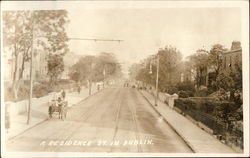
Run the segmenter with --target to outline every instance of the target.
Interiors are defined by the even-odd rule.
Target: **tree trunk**
[[[23,78],[24,67],[25,61],[23,56],[22,64],[19,75],[19,80]]]
[[[19,79],[17,82],[16,80],[14,84],[13,85],[13,89],[14,99],[17,100],[18,98],[18,94],[21,82]]]
[[[22,64],[21,69],[19,75],[19,80],[22,79],[23,79],[23,74],[25,67],[25,59],[27,58],[30,47],[29,46],[24,54],[23,53]]]
[[[17,100],[18,96],[18,91],[17,87],[19,87],[17,82],[18,82],[17,79],[18,65],[18,53],[15,57],[15,64],[13,76],[12,83],[12,88],[14,99]]]

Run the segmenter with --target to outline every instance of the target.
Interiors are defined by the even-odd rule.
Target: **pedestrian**
[[[63,90],[61,94],[63,99],[64,100],[65,100],[66,94],[64,90]]]
[[[78,92],[80,95],[81,88],[82,87],[78,86]]]

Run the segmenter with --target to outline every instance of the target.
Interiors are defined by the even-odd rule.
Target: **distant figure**
[[[61,94],[62,95],[62,99],[65,100],[66,94],[64,90],[63,90]]]
[[[82,87],[78,86],[78,92],[80,95],[81,88]]]
[[[100,85],[98,83],[97,85],[97,89],[99,92],[100,88]]]

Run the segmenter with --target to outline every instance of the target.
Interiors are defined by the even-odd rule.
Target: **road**
[[[69,109],[66,120],[59,120],[56,115],[51,119],[40,124],[19,135],[6,143],[7,151],[31,151],[38,152],[43,151],[50,152],[54,151],[63,152],[145,152],[154,152],[177,153],[188,153],[192,152],[182,139],[175,133],[167,123],[163,121],[161,117],[155,112],[149,104],[137,90],[130,88],[114,87],[112,88],[108,88],[92,96]]]

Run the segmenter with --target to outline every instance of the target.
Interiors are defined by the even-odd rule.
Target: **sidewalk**
[[[177,133],[177,134],[181,136],[188,145],[192,148],[195,153],[237,153],[233,149],[227,146],[221,142],[211,135],[204,131],[196,125],[179,113],[172,109],[164,103],[159,100],[158,101],[158,106],[154,106],[154,96],[144,90],[140,90],[141,93],[145,98],[152,106],[165,120]]]
[[[38,106],[35,106],[31,107],[31,117],[29,125],[27,125],[27,112],[25,112],[10,118],[10,129],[8,129],[6,135],[6,139],[11,139],[18,135],[35,126],[47,120],[48,118],[48,104],[46,103],[47,104],[42,104]],[[94,86],[93,85],[92,94],[92,95],[89,95],[89,91],[88,88],[86,88],[81,90],[80,94],[77,92],[66,93],[66,99],[68,102],[69,107],[73,106],[83,100],[91,96],[98,92],[96,87]]]

